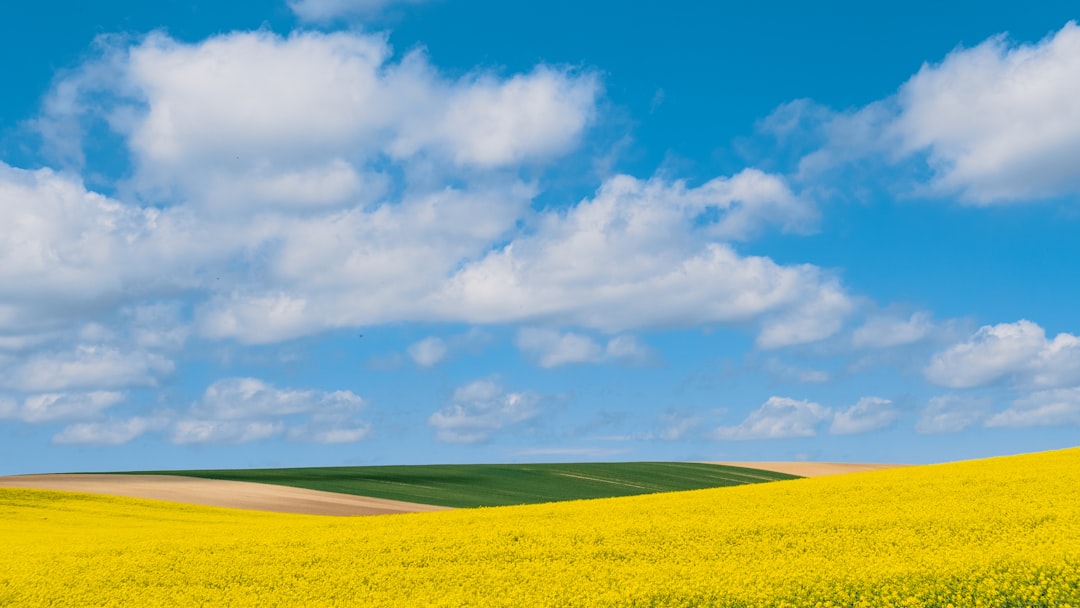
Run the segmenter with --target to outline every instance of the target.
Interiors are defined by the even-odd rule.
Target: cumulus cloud
[[[1036,391],[1015,400],[1010,408],[995,414],[986,420],[985,427],[996,427],[1018,428],[1040,426],[1080,426],[1080,387],[1070,387],[1070,388]]]
[[[759,183],[761,175],[751,169],[729,179],[721,178],[694,189],[660,179],[644,181],[620,175],[606,181],[596,195],[563,212],[544,213],[534,231],[464,267],[452,278],[440,299],[448,309],[469,320],[504,322],[535,320],[614,332],[646,327],[681,327],[720,322],[742,322],[765,317],[759,345],[770,348],[816,340],[835,333],[853,305],[836,279],[814,266],[780,266],[768,258],[739,256],[731,247],[709,237],[709,232],[724,220],[704,221],[698,216],[710,207],[728,208],[733,192],[751,188],[745,184],[735,187],[730,182]]]
[[[173,302],[153,302],[131,306],[124,310],[124,314],[129,324],[133,343],[140,348],[155,350],[176,351],[183,347],[191,333],[191,325],[185,321],[179,303]]]
[[[916,424],[915,429],[918,433],[929,434],[958,433],[985,419],[989,408],[989,403],[984,399],[968,396],[951,394],[931,398],[921,412],[920,417]]]
[[[589,336],[573,332],[560,332],[556,330],[536,328],[524,328],[519,330],[515,339],[515,345],[539,366],[548,368],[571,364],[612,362],[626,364],[641,364],[652,358],[652,351],[633,336],[625,335],[615,336],[607,341],[606,346],[602,346]]]
[[[802,159],[801,173],[810,174],[880,153],[889,163],[924,156],[934,175],[931,186],[938,193],[959,195],[963,201],[980,205],[1021,202],[1080,193],[1080,177],[1075,170],[1080,158],[1080,27],[1073,21],[1035,44],[1015,44],[1004,35],[995,36],[972,48],[957,48],[937,64],[926,64],[900,88],[896,95],[852,112],[837,114],[803,100],[781,107],[765,126],[779,135],[814,124],[827,142],[822,148]]]
[[[183,213],[133,208],[86,189],[78,178],[46,169],[30,171],[13,168],[0,162],[0,224],[5,227],[0,236],[0,332],[24,332],[29,328],[50,328],[60,323],[75,321],[121,299],[153,296],[157,292],[193,285],[192,268],[218,251],[211,242],[196,248]],[[175,257],[177,250],[184,255],[180,260]]]
[[[52,443],[63,445],[77,445],[114,446],[126,444],[150,431],[160,431],[169,423],[166,419],[158,417],[135,417],[127,419],[74,424],[66,427],[52,438]]]
[[[922,311],[914,313],[907,318],[903,318],[890,315],[881,315],[872,317],[854,331],[852,337],[852,345],[857,348],[887,348],[915,343],[927,338],[936,327],[929,312]]]
[[[1080,28],[1071,21],[1059,31],[1036,44],[1013,45],[1003,36],[996,36],[975,47],[952,52],[939,65],[926,65],[901,88],[897,99],[902,111],[893,126],[908,151],[926,150],[937,175],[936,185],[943,190],[958,192],[972,202],[984,204],[1026,200],[1080,191],[1080,177],[1074,169],[1080,161]]]
[[[841,435],[860,434],[882,429],[892,424],[898,416],[898,412],[892,407],[892,400],[877,397],[863,397],[854,405],[846,409],[835,412],[829,430],[830,434]]]
[[[0,402],[0,419],[14,419],[30,423],[57,422],[98,418],[105,410],[125,400],[123,393],[112,391],[95,391],[86,393],[50,393],[30,395],[24,399],[20,406],[13,400],[9,400],[6,407]]]
[[[201,397],[186,412],[171,419],[167,429],[168,439],[175,444],[242,444],[284,435],[288,440],[323,443],[345,443],[359,441],[370,435],[370,424],[356,418],[358,412],[366,406],[364,400],[350,391],[330,391],[281,389],[256,378],[238,377],[219,380],[209,386]]]
[[[982,327],[967,340],[957,344],[934,356],[924,371],[929,381],[951,388],[968,388],[989,385],[1003,379],[1009,378],[1019,385],[1049,388],[1080,382],[1080,338],[1069,333],[1060,333],[1050,341],[1041,326],[1026,320]]]
[[[632,335],[619,335],[608,340],[604,349],[604,357],[606,361],[611,361],[627,365],[641,365],[655,358],[653,350]]]
[[[837,332],[853,304],[836,278],[812,265],[782,266],[765,257],[744,257],[709,234],[711,224],[695,218],[717,192],[742,191],[751,186],[687,189],[681,184],[658,179],[643,181],[620,175],[604,183],[597,195],[566,211],[545,211],[534,217],[534,227],[515,233],[514,226],[533,192],[526,189],[494,193],[445,191],[368,210],[354,209],[327,216],[265,222],[263,232],[278,235],[262,269],[276,287],[268,290],[240,289],[220,294],[197,308],[197,324],[204,336],[254,343],[273,342],[334,328],[407,321],[570,325],[612,333],[630,329],[762,321],[761,347],[772,348],[817,340]],[[613,344],[612,356],[632,343]],[[501,237],[507,244],[492,250],[491,244]]]
[[[478,71],[454,80],[442,75],[417,51],[394,63],[385,36],[348,32],[323,33],[304,30],[283,38],[267,31],[227,33],[188,45],[156,32],[129,46],[119,42],[107,48],[104,61],[88,64],[60,81],[46,102],[47,114],[39,121],[45,134],[55,139],[77,139],[86,118],[103,112],[107,124],[126,138],[136,166],[132,186],[146,197],[195,200],[214,212],[273,207],[308,210],[374,201],[386,190],[387,176],[380,168],[387,162],[405,162],[422,158],[445,165],[444,170],[483,169],[539,161],[564,153],[574,147],[593,117],[600,86],[595,74],[544,66],[505,78]]]
[[[415,343],[409,346],[407,351],[411,359],[418,365],[422,367],[430,367],[440,362],[448,354],[448,348],[444,340],[435,336],[431,336]]]
[[[518,331],[515,343],[520,350],[529,354],[542,367],[554,367],[567,364],[599,362],[603,355],[603,348],[587,336],[570,332],[563,333],[553,330],[525,328]]]
[[[156,385],[159,379],[172,373],[175,367],[172,361],[158,354],[144,351],[125,351],[113,346],[81,345],[71,350],[58,352],[39,353],[0,372],[0,383],[7,387],[26,392],[64,391],[70,389],[104,389]]]
[[[479,353],[491,341],[492,336],[483,330],[475,327],[465,332],[442,337],[438,336],[430,336],[412,344],[406,349],[408,356],[417,365],[421,367],[431,367],[444,361],[449,357],[460,352]]]
[[[818,425],[830,416],[830,409],[814,402],[774,396],[769,398],[762,406],[750,413],[742,423],[736,426],[724,426],[716,429],[710,434],[713,439],[723,440],[776,439],[802,437],[811,437],[816,435]]]
[[[322,392],[324,391],[279,389],[256,378],[227,378],[214,383],[206,389],[201,399],[192,406],[191,411],[195,416],[211,418],[217,420],[242,420],[263,417],[283,416],[316,411],[321,412],[351,412],[361,409],[364,405],[363,399],[349,391]]]
[[[173,443],[181,445],[190,444],[242,444],[266,439],[281,434],[284,430],[284,423],[280,421],[252,421],[248,422],[193,419],[183,419],[177,421],[171,426],[170,439]]]
[[[601,86],[595,73],[543,66],[504,78],[482,71],[450,79],[415,52],[395,62],[385,37],[352,32],[300,32],[284,38],[268,32],[239,32],[185,44],[158,32],[135,42],[103,39],[104,57],[59,78],[36,125],[50,142],[78,142],[93,120],[101,120],[128,143],[133,175],[119,190],[156,205],[140,209],[93,194],[72,179],[46,172],[0,171],[0,183],[14,184],[21,221],[35,227],[87,216],[67,231],[9,247],[11,300],[39,304],[0,312],[0,330],[20,324],[20,315],[55,306],[143,306],[139,299],[179,293],[195,296],[193,324],[149,308],[139,314],[173,330],[144,331],[138,339],[147,348],[166,350],[182,345],[188,332],[251,344],[272,343],[340,328],[405,321],[533,324],[618,332],[634,329],[725,323],[760,324],[759,347],[775,348],[822,339],[838,331],[853,305],[836,277],[812,265],[780,265],[765,257],[741,256],[728,243],[774,228],[798,234],[814,230],[818,211],[780,177],[750,169],[691,188],[678,181],[614,176],[578,205],[537,212],[529,210],[538,188],[506,170],[550,159],[573,149],[593,119]],[[81,237],[80,250],[102,251],[100,260],[70,264],[86,289],[72,298],[72,278],[52,252],[36,266],[18,258],[34,251],[54,252]],[[645,353],[626,337],[606,345],[604,356],[629,360]],[[42,277],[58,277],[56,294],[32,289]]]
[[[456,389],[450,404],[432,414],[427,423],[436,429],[436,439],[446,442],[471,444],[488,440],[494,433],[505,427],[531,419],[540,414],[540,396],[534,393],[520,392],[507,392],[493,380],[479,380]]]
[[[270,343],[341,327],[374,325],[398,321],[453,321],[461,319],[435,296],[451,274],[469,258],[482,256],[493,240],[506,236],[532,195],[531,189],[514,187],[504,190],[458,190],[450,188],[367,209],[357,208],[337,213],[304,218],[265,218],[259,230],[264,236],[252,243],[271,242],[261,266],[270,287],[245,282],[229,291],[218,294],[196,308],[196,324],[202,334],[212,338],[232,338],[245,343]]]
[[[329,427],[325,425],[321,425],[304,425],[290,428],[287,433],[287,438],[293,441],[327,444],[342,444],[359,442],[369,437],[371,433],[371,426],[367,424],[342,428]]]

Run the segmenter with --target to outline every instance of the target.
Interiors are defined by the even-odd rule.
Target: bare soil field
[[[346,516],[387,514],[447,510],[447,507],[349,495],[268,484],[154,475],[74,474],[44,474],[0,477],[0,487],[12,487],[72,491],[161,500],[211,506],[291,513]]]
[[[744,467],[783,473],[805,477],[813,477],[842,474],[911,466],[903,464],[837,463],[815,462],[711,462],[710,464]]]

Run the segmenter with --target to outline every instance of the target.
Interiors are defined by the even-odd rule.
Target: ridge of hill
[[[635,495],[739,485],[798,478],[793,475],[749,468],[696,463],[658,462],[620,463],[421,465],[214,470],[134,471],[121,474],[168,475],[282,485],[345,494],[450,507],[501,506]]]

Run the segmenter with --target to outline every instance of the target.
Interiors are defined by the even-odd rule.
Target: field
[[[795,478],[791,475],[769,471],[705,464],[662,462],[624,463],[390,466],[272,469],[169,471],[145,471],[137,474],[162,474],[201,478],[274,484],[347,494],[452,507],[501,506],[593,498],[601,498],[728,486]]]
[[[40,490],[0,489],[0,606],[207,605],[250,606],[766,606],[1080,606],[1080,448],[1029,455],[724,488],[596,500],[360,518],[283,515]]]

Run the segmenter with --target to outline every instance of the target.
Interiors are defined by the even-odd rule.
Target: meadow
[[[1080,448],[1028,455],[722,488],[620,498],[358,518],[283,515],[41,490],[0,489],[0,605],[7,606],[732,606],[934,606],[1080,606]]]
[[[662,462],[627,462],[620,463],[491,464],[453,465],[386,466],[130,472],[136,474],[181,475],[190,477],[275,484],[317,490],[451,507],[499,506],[633,495],[728,486],[797,478],[787,474],[739,467],[692,463]]]

